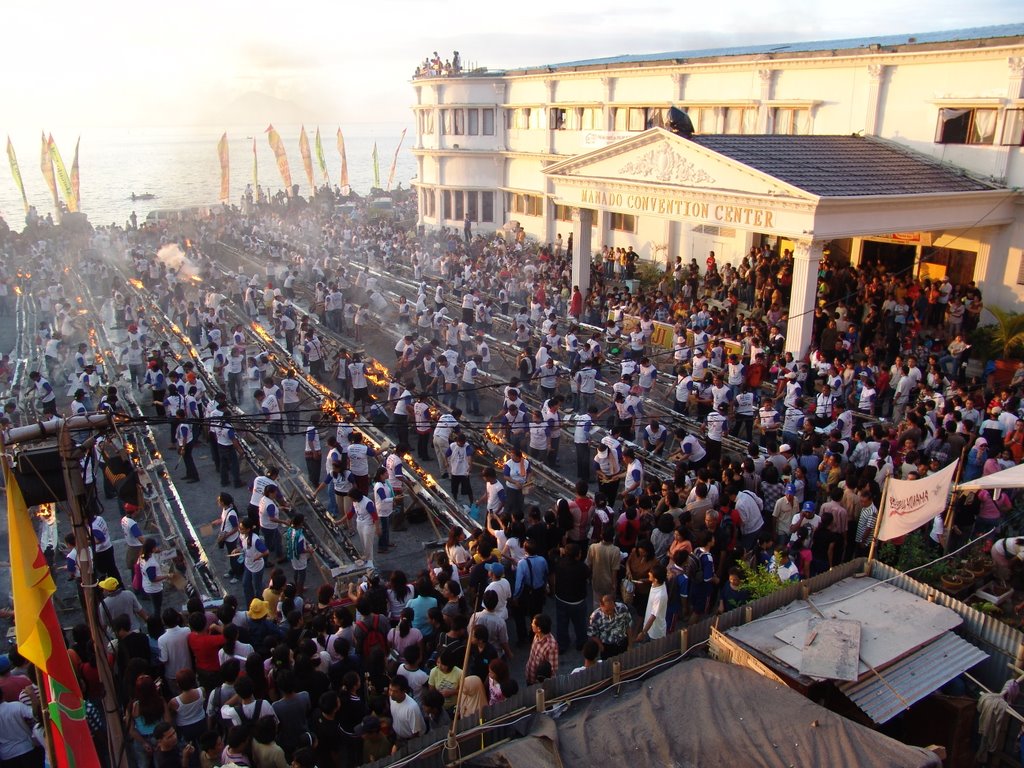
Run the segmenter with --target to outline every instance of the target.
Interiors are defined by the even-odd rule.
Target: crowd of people
[[[581,671],[680,627],[745,604],[750,571],[763,568],[781,583],[807,578],[868,551],[886,478],[919,479],[961,458],[967,480],[1014,465],[1024,457],[1024,422],[1019,419],[1024,368],[997,391],[966,377],[966,335],[977,325],[983,304],[980,288],[825,259],[819,272],[812,348],[795,355],[784,351],[793,256],[766,243],[734,263],[672,261],[653,284],[639,285],[637,254],[605,246],[595,254],[591,289],[584,294],[572,285],[569,247],[466,231],[427,233],[386,221],[352,221],[316,204],[299,208],[274,198],[194,224],[188,244],[177,230],[102,231],[94,239],[99,252],[129,253],[124,265],[201,351],[215,388],[171,352],[107,258],[85,257],[82,272],[109,290],[115,325],[127,332],[121,359],[134,385],[149,393],[155,421],[182,455],[186,481],[199,478],[192,453],[205,441],[220,477],[218,544],[228,557],[230,582],[242,585],[214,612],[193,601],[184,612],[164,605],[159,542],[141,535],[135,503],[121,499],[122,527],[129,547],[123,575],[113,557],[104,516],[92,514],[93,552],[68,552],[69,575],[80,557],[91,556],[98,572],[108,646],[95,648],[83,626],[73,628],[73,655],[91,701],[98,698],[97,654],[113,658],[136,768],[235,764],[301,768],[359,764],[386,755],[418,735],[446,733],[453,717],[474,716],[529,685],[568,671],[559,661],[572,648],[582,653]],[[340,595],[329,584],[311,595],[304,581],[311,550],[272,470],[252,481],[246,510],[227,491],[242,487],[236,450],[241,431],[264,426],[281,445],[301,439],[310,482],[351,530],[370,572]],[[38,264],[46,369],[33,372],[31,397],[42,413],[57,412],[61,384],[75,385],[68,414],[118,407],[116,387],[104,391],[61,286],[58,242],[36,237],[11,246]],[[406,453],[436,464],[455,501],[466,501],[482,524],[472,532],[452,527],[445,547],[414,577],[386,567],[391,519],[401,514]],[[300,396],[294,374],[280,376],[269,356],[252,352],[232,309],[270,329],[309,372],[394,437],[395,451],[378,457],[362,438],[357,418],[327,421]],[[996,540],[1011,512],[1011,495],[983,491],[957,504],[952,529],[940,518],[917,535],[936,553],[986,533]],[[268,263],[264,274],[221,273],[208,257],[218,242],[236,245]],[[381,343],[377,327],[400,328],[390,380],[378,383],[359,345]],[[576,492],[540,505],[535,487],[540,465],[566,476]],[[499,466],[473,469],[473,443],[485,433],[508,452]],[[151,255],[171,239],[180,243],[191,273]],[[307,320],[302,305],[351,342],[339,346]],[[672,326],[670,346],[652,344],[655,322]],[[99,444],[86,446],[100,465],[111,460]],[[14,423],[24,417],[15,401],[2,417]],[[243,423],[228,416],[232,404],[251,414]],[[30,725],[31,700],[16,711]],[[400,286],[378,275],[402,275]]]

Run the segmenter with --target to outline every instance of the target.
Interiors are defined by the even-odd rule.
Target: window
[[[512,213],[538,217],[543,215],[543,200],[540,196],[514,193],[509,193],[509,211]]]
[[[940,108],[935,143],[990,145],[995,141],[995,127],[997,110],[993,108]]]
[[[517,108],[515,111],[515,128],[523,130],[530,129],[530,125],[532,110],[528,108]]]
[[[453,125],[454,129],[453,131],[454,135],[463,135],[466,133],[465,128],[465,114],[466,110],[462,109],[451,110],[454,114]]]
[[[550,130],[565,130],[569,127],[567,119],[567,110],[563,108],[549,108]]]
[[[548,125],[546,117],[546,109],[542,107],[535,107],[530,110],[530,115],[528,127],[533,130],[544,130],[548,129]]]
[[[627,130],[633,132],[640,132],[645,130],[647,126],[647,122],[648,110],[644,108],[629,108],[628,113],[628,125]]]
[[[452,192],[449,190],[442,190],[442,206],[443,218],[448,219],[452,219]]]
[[[620,213],[611,213],[610,218],[610,230],[631,233],[636,233],[636,215]]]
[[[481,109],[482,135],[495,135],[495,111],[492,107],[485,109]]]
[[[778,135],[805,135],[809,133],[809,110],[796,108],[774,108],[772,112],[772,127],[771,132]]]
[[[441,109],[442,121],[442,132],[446,135],[465,135],[465,109]]]
[[[604,130],[604,116],[603,109],[598,107],[585,107],[576,109],[579,130]]]
[[[430,135],[434,133],[434,113],[433,109],[420,110],[420,118],[421,134],[426,135]]]
[[[750,134],[754,132],[756,125],[756,112],[753,108],[737,107],[726,107],[725,111],[724,128],[723,132],[727,134]]]
[[[429,189],[421,190],[421,208],[423,215],[430,218],[434,217],[436,212],[435,203],[434,190]]]
[[[479,221],[478,216],[478,207],[477,203],[478,193],[475,191],[465,191],[465,211],[472,221]]]
[[[479,135],[479,110],[475,109],[469,109],[467,112],[467,135]]]
[[[494,192],[480,192],[480,221],[494,221]]]
[[[463,219],[465,210],[464,205],[464,193],[461,191],[453,191],[452,196],[454,203],[454,219],[459,220]]]
[[[1002,134],[1000,143],[1004,145],[1011,145],[1015,146],[1024,145],[1024,109],[1010,109],[1005,112]]]
[[[555,207],[555,219],[558,221],[569,222],[573,221],[571,206],[557,205]],[[591,209],[592,219],[591,217],[592,227],[597,225],[597,212],[592,210]],[[582,211],[587,209],[580,209]]]

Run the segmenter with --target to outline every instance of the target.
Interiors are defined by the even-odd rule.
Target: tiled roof
[[[817,196],[905,195],[929,193],[982,191],[1003,188],[968,175],[960,169],[942,165],[925,156],[881,139],[852,136],[811,135],[805,136],[774,135],[695,135],[693,142]]]
[[[779,42],[770,44],[685,50],[644,54],[631,54],[557,63],[548,65],[555,68],[583,67],[604,65],[609,66],[662,61],[703,59],[747,55],[805,53],[828,51],[867,49],[873,44],[886,48],[908,45],[923,45],[1024,36],[1024,24],[1017,23],[912,34],[883,35],[823,41]]]

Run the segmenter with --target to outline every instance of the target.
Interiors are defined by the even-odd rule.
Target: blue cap
[[[789,483],[785,485],[784,490],[785,494],[789,494],[792,495],[796,493],[796,488],[793,483]]]
[[[815,503],[811,501],[805,501],[802,505],[801,510],[806,512],[807,511],[815,512],[816,507]]]

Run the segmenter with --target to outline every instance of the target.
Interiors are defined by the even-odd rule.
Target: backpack
[[[386,637],[380,630],[380,624],[381,616],[374,614],[372,625],[368,626],[364,621],[357,621],[354,626],[364,635],[359,648],[360,654],[364,660],[368,660],[375,649],[380,649],[384,657],[387,657],[388,645]]]

